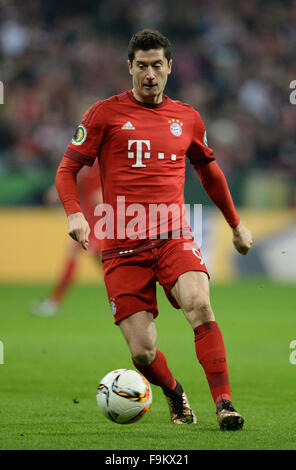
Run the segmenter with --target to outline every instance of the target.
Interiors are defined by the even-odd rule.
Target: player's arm
[[[89,225],[85,218],[80,206],[78,193],[77,180],[77,174],[84,165],[81,163],[64,156],[58,168],[55,181],[57,190],[61,201],[68,217],[68,234],[75,240],[80,243],[85,250],[88,248],[88,243],[90,231]]]
[[[226,220],[232,229],[233,235],[233,243],[237,251],[242,254],[247,254],[253,242],[251,233],[242,223],[238,215],[231,196],[225,176],[221,169],[218,165],[212,150],[207,143],[206,133],[204,124],[199,114],[194,109],[193,114],[193,133],[191,143],[187,151],[187,155],[190,161],[198,173],[202,184],[209,197],[222,212]]]
[[[244,255],[247,254],[253,242],[251,232],[242,224],[235,208],[227,182],[224,174],[218,165],[215,159],[200,165],[196,164],[194,166],[199,175],[202,184],[209,197],[222,212],[226,220],[232,229],[233,235],[233,243],[238,252]]]
[[[79,202],[78,191],[76,179],[78,173],[84,165],[92,166],[95,160],[98,156],[100,147],[104,136],[106,122],[101,102],[97,102],[84,114],[83,118],[66,150],[65,154],[58,169],[56,177],[56,185],[58,193],[67,215],[69,224],[68,233],[72,238],[80,243],[84,249],[87,249],[90,230],[88,223],[85,218]]]

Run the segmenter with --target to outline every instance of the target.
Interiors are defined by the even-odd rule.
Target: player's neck
[[[163,93],[160,94],[155,96],[148,97],[144,97],[138,93],[136,89],[134,88],[133,87],[132,92],[134,97],[137,101],[148,104],[158,104],[162,103],[163,99]]]

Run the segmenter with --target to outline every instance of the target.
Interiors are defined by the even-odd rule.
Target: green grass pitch
[[[0,340],[4,343],[4,364],[0,365],[0,449],[11,450],[21,449],[136,450],[197,450],[296,449],[296,412],[295,408],[296,366],[290,363],[290,342],[296,339],[296,305],[295,286],[254,280],[222,285],[211,284],[212,306],[223,334],[227,352],[233,403],[245,418],[245,428],[238,432],[223,432],[219,430],[214,406],[203,371],[195,356],[193,334],[181,312],[173,309],[159,288],[158,346],[166,355],[169,366],[176,377],[183,385],[198,419],[198,425],[178,426],[170,422],[167,404],[160,390],[153,385],[153,403],[149,412],[139,422],[128,425],[120,425],[110,422],[100,414],[96,402],[96,389],[100,379],[108,372],[117,368],[133,368],[129,352],[118,327],[114,326],[112,315],[103,286],[76,286],[70,291],[60,315],[53,318],[38,318],[29,314],[28,306],[32,300],[46,295],[49,286],[1,286]]]

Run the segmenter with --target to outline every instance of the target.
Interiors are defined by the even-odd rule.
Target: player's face
[[[129,71],[133,78],[133,91],[136,99],[143,102],[158,104],[162,101],[162,96],[167,80],[168,76],[171,72],[172,60],[168,61],[164,54],[164,49],[151,49],[147,51],[139,50],[135,52],[135,56],[133,62],[128,61],[129,67]]]

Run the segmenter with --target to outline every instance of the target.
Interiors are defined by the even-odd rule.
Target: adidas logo
[[[126,130],[134,130],[135,128],[130,121],[126,122],[121,128],[121,129]]]

